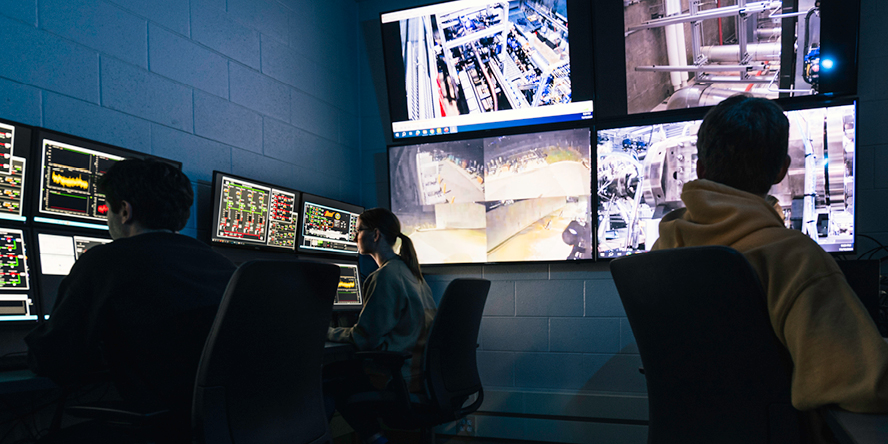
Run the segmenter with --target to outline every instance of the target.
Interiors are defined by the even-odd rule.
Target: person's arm
[[[79,377],[102,368],[102,359],[98,326],[99,307],[97,306],[96,293],[103,285],[94,273],[102,270],[92,270],[86,254],[73,266],[70,273],[62,282],[59,288],[57,300],[49,321],[41,325],[26,336],[25,340],[29,347],[28,358],[30,368],[37,374],[47,376],[59,383],[75,382]]]
[[[862,304],[846,282],[841,272],[836,271],[805,283],[801,291],[787,314],[783,330],[785,341],[793,360],[792,402],[795,407],[801,410],[809,410],[823,405],[836,404],[845,409],[856,412],[888,412],[888,344],[880,335],[877,328]]]
[[[382,342],[384,337],[397,326],[405,300],[404,290],[401,286],[400,280],[386,274],[377,274],[368,280],[365,293],[366,303],[354,327],[341,327],[328,329],[328,340],[335,342],[353,342],[360,351],[375,350]]]

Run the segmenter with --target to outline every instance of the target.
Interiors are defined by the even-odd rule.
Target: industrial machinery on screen
[[[830,62],[826,60],[821,67],[820,48],[820,17],[819,0],[798,0],[793,8],[789,2],[772,1],[722,0],[705,2],[698,0],[634,0],[624,2],[625,41],[628,105],[628,113],[634,113],[713,105],[738,92],[745,91],[765,98],[790,97],[818,93],[820,68],[830,69]]]
[[[615,257],[647,250],[657,241],[659,220],[670,211],[683,206],[680,196],[683,185],[696,178],[696,135],[701,121],[691,121],[655,125],[599,130],[598,137],[598,257]],[[787,112],[790,123],[789,154],[792,160],[787,177],[768,192],[777,199],[787,228],[800,230],[830,252],[853,251],[855,117],[853,105]]]
[[[523,1],[455,2],[455,10],[411,18],[401,22],[402,48],[405,64],[405,77],[409,120],[422,120],[451,116],[536,107],[571,102],[571,92],[566,5],[564,1]]]
[[[390,149],[392,209],[402,221],[402,230],[412,239],[421,263],[509,262],[592,258],[591,175],[591,147],[589,129],[570,130],[396,147]]]

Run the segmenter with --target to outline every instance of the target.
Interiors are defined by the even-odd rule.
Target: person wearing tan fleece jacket
[[[802,232],[785,228],[782,217],[766,199],[770,185],[781,182],[788,169],[788,121],[780,108],[771,101],[735,95],[708,112],[698,134],[698,180],[685,184],[681,197],[686,207],[667,214],[660,223],[658,239],[652,249],[713,245],[729,246],[744,254],[760,278],[766,292],[771,324],[778,338],[787,348],[793,360],[792,403],[797,409],[805,411],[832,404],[853,412],[888,412],[888,346],[832,257]]]

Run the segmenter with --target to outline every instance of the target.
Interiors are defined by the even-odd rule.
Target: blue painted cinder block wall
[[[361,202],[357,26],[357,4],[352,0],[63,0],[0,0],[0,45],[6,61],[0,62],[0,117],[181,161],[199,196],[207,196],[213,169],[233,173],[354,203]],[[193,215],[184,233],[194,236],[207,228]]]

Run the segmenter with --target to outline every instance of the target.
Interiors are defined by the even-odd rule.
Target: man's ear
[[[697,178],[700,179],[705,179],[705,168],[701,160],[701,159],[698,158],[696,165]]]
[[[775,184],[780,183],[785,177],[788,172],[788,169],[791,163],[791,156],[787,155],[785,159],[784,158],[784,163],[778,176],[774,182],[772,183]]]
[[[130,223],[134,220],[133,217],[133,207],[129,202],[125,200],[121,202],[121,208],[120,213],[121,221],[124,225]]]

